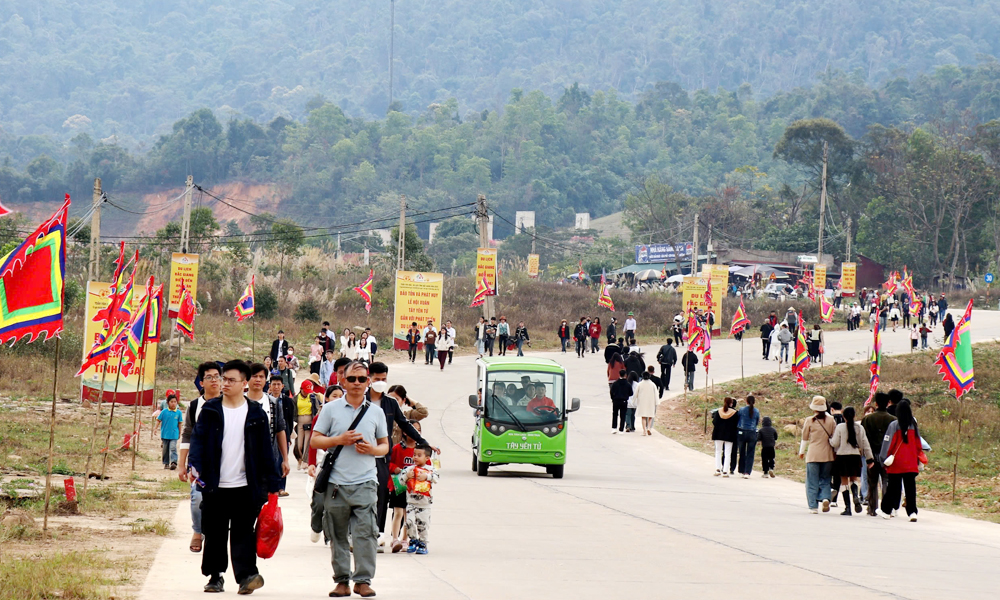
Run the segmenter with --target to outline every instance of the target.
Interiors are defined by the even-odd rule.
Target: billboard
[[[493,291],[491,295],[497,295],[497,249],[491,248],[477,248],[476,278],[476,284],[477,286],[484,276]]]
[[[528,271],[529,277],[533,278],[537,278],[539,274],[540,256],[537,254],[529,254],[527,258]]]
[[[816,264],[814,268],[814,288],[821,292],[826,289],[827,269],[825,264]]]
[[[436,329],[441,326],[442,299],[443,293],[443,274],[405,271],[397,271],[396,276],[393,333],[393,347],[398,350],[408,349],[406,334],[413,322],[417,322],[422,329],[429,319],[433,319]]]
[[[693,251],[693,242],[687,242],[676,245],[668,244],[659,244],[635,245],[635,262],[639,264],[661,263],[668,262],[687,261],[691,260]]]
[[[851,297],[855,295],[856,291],[857,264],[852,262],[844,262],[842,265],[841,277],[840,284],[841,282],[842,295],[846,297]]]
[[[197,302],[197,290],[199,263],[199,254],[173,253],[171,259],[170,279],[168,313],[168,318],[176,318],[180,301],[181,281],[190,291],[192,296]]]

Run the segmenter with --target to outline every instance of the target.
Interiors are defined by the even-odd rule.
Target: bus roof
[[[526,357],[483,357],[477,360],[486,366],[487,370],[514,370],[565,373],[564,367],[554,360],[546,358]]]

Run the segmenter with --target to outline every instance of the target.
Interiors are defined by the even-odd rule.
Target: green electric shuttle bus
[[[528,464],[540,466],[556,478],[562,478],[566,460],[567,438],[567,414],[580,409],[580,400],[575,398],[567,408],[565,394],[566,385],[564,368],[555,361],[548,359],[521,357],[485,357],[477,360],[477,393],[469,396],[470,406],[476,410],[476,424],[472,439],[473,451],[472,468],[480,476],[487,476],[490,465],[511,464]]]

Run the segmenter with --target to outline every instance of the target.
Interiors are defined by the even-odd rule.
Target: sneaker
[[[239,595],[247,595],[252,594],[254,590],[258,589],[264,585],[264,578],[259,574],[256,574],[249,576],[240,584],[238,592]]]
[[[836,500],[831,500],[830,502],[830,506],[833,508],[837,508],[838,506],[838,504]]]
[[[825,498],[822,502],[822,512],[825,512],[823,513],[829,512],[831,504],[830,500],[826,499]]]
[[[912,522],[917,522],[917,515],[912,515],[909,517],[909,521]]]
[[[208,583],[204,587],[204,591],[210,593],[220,593],[224,592],[224,578],[220,575],[212,575]]]
[[[810,513],[813,514],[818,514],[818,509],[810,509]]]
[[[882,518],[887,520],[892,518],[892,517],[891,513],[888,513],[880,512],[880,514],[882,517]]]
[[[770,471],[769,472],[769,477],[771,478],[775,478],[775,474],[773,470],[772,470]]]
[[[721,470],[716,470],[714,474],[714,476],[721,476],[722,473]]]
[[[725,471],[722,474],[722,476],[726,478],[730,477],[730,476],[729,472]]]
[[[743,479],[749,479],[750,477],[750,475],[748,474],[743,474]]]
[[[395,539],[392,543],[391,552],[393,553],[397,553],[401,551],[403,546],[403,544],[401,540]]]
[[[313,543],[318,543],[318,542],[320,538],[320,532],[310,531],[310,541]]]
[[[613,428],[612,430],[612,434],[617,434],[618,432],[618,430]]]
[[[767,478],[768,476],[768,472],[765,471],[762,475],[762,478]]]
[[[411,539],[408,547],[406,551],[406,552],[411,554],[416,552],[418,547],[419,543],[416,539]]]
[[[897,516],[897,509],[893,509],[890,514],[890,516],[894,518],[895,517]]]
[[[418,545],[415,553],[421,555],[425,555],[429,553],[426,543],[420,542]]]

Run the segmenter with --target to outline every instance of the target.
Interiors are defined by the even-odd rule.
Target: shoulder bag
[[[328,452],[325,457],[322,466],[317,474],[314,486],[314,491],[321,494],[325,494],[334,465],[337,458],[345,446],[339,444],[333,452]],[[366,401],[361,410],[348,428],[348,431],[355,429],[363,418],[370,406],[370,402]]]

